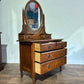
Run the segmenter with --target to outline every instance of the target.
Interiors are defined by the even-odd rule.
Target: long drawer
[[[58,59],[50,61],[51,62],[46,62],[41,64],[36,62],[35,63],[35,71],[36,73],[41,75],[48,72],[52,70],[65,64],[66,64],[66,56],[64,57],[62,57]]]
[[[48,51],[52,50],[59,49],[63,48],[67,46],[67,42],[60,41],[62,42],[57,42],[45,43],[35,43],[35,51],[42,52]]]
[[[64,56],[67,54],[67,49],[59,49],[61,50],[56,50],[42,53],[35,52],[35,61],[40,62],[40,63],[48,61],[54,59]]]

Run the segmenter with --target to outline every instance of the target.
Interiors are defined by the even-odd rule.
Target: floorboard
[[[36,84],[84,84],[84,65],[75,65],[65,64],[67,65],[63,66],[63,70],[60,72],[59,68],[56,69],[48,73],[46,73],[46,74],[41,76],[37,75],[36,76],[37,79]],[[24,75],[22,80],[20,77],[19,64],[6,64],[4,70],[0,71],[0,84],[32,84],[32,80],[31,75],[26,72],[24,72]]]

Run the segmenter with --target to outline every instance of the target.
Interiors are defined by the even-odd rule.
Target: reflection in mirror
[[[33,2],[32,2],[28,5],[27,10],[27,18],[29,26],[34,30],[38,30],[39,26],[40,27],[42,20],[42,15],[41,10],[37,3]]]

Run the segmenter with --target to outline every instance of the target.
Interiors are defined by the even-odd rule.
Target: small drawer
[[[51,42],[53,43],[35,43],[35,51],[44,52],[42,51],[47,51],[51,50],[56,49],[56,42]]]
[[[40,35],[40,38],[43,39],[51,39],[51,34],[44,34]]]
[[[67,49],[59,49],[61,50],[56,50],[42,53],[35,52],[35,61],[42,63],[47,61],[61,57],[66,55],[67,53]]]
[[[67,46],[67,42],[52,42],[50,43],[35,43],[35,51],[37,51],[41,52],[53,50],[63,48]]]
[[[56,49],[60,49],[66,47],[67,47],[67,42],[57,42],[57,44]]]
[[[36,73],[41,75],[48,72],[52,70],[65,64],[66,64],[66,56],[64,57],[62,57],[58,59],[47,62],[43,63],[42,64],[38,63],[35,62],[35,71]]]
[[[25,39],[33,39],[33,35],[27,35],[26,34]]]

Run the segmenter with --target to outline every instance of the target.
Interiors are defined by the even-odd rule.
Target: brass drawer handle
[[[33,37],[32,36],[28,36],[28,39],[32,39]]]
[[[48,46],[48,49],[51,49],[51,46]]]
[[[52,56],[49,54],[48,58],[50,58]]]
[[[61,43],[61,47],[64,47],[63,43],[62,45]]]
[[[63,60],[61,60],[61,63],[63,63]]]
[[[50,65],[48,65],[48,69],[50,69]]]
[[[61,54],[65,53],[63,52],[62,50]]]
[[[57,48],[57,44],[56,42],[56,46]]]
[[[30,36],[27,37],[30,38]]]

